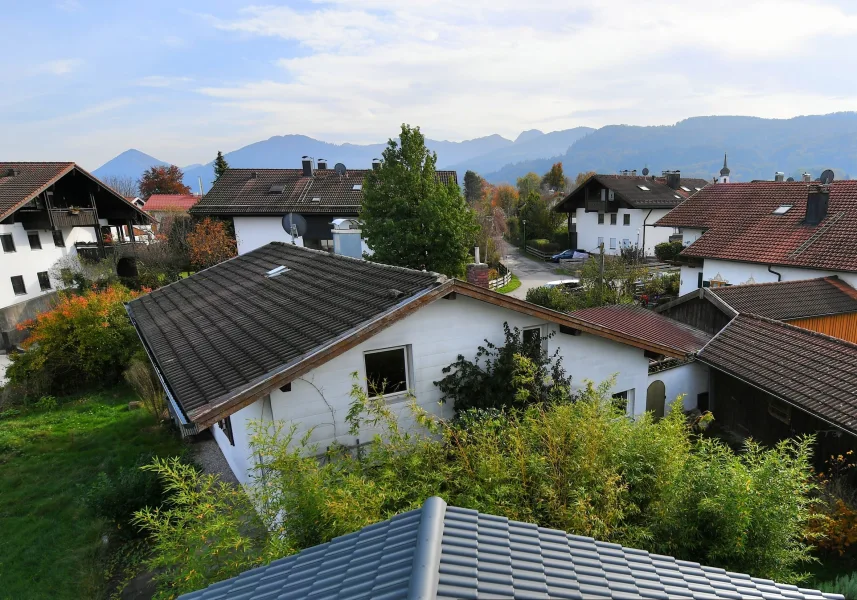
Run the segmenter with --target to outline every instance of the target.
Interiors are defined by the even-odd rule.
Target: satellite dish
[[[288,213],[283,216],[282,221],[282,226],[285,232],[292,236],[292,238],[302,237],[306,233],[307,225],[305,218],[299,214],[293,213]]]
[[[827,169],[822,172],[820,179],[821,184],[829,184],[833,182],[834,178],[834,173],[832,169]]]
[[[648,176],[649,172],[649,170],[646,166],[642,171],[642,175],[644,176]]]
[[[785,181],[789,182],[793,182],[796,180],[792,177],[790,177]]]
[[[336,163],[335,167],[334,165],[334,170],[337,174],[341,176],[345,174],[346,172],[346,166],[342,163]]]

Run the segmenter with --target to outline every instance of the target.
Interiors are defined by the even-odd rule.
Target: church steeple
[[[730,170],[727,165],[727,156],[724,152],[724,160],[723,167],[720,171],[720,176],[719,183],[729,183]]]

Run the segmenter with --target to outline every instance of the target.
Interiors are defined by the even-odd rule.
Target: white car
[[[549,288],[553,288],[558,287],[564,290],[570,290],[576,288],[580,286],[580,280],[576,278],[568,278],[549,282],[545,283],[543,287]]]

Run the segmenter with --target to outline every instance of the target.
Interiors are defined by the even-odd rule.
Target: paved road
[[[507,244],[506,249],[507,253],[503,261],[521,281],[522,285],[516,290],[508,294],[514,297],[525,299],[527,290],[543,285],[547,282],[563,278],[554,272],[558,265],[553,263],[537,261],[523,255],[519,249]]]

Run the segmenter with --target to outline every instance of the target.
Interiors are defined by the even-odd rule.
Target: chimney
[[[319,171],[323,170],[327,170],[327,160],[322,158],[319,158],[317,162],[317,168]]]
[[[256,171],[252,171],[250,175],[251,180],[252,179],[256,179],[257,177],[257,173]]]
[[[8,168],[5,172],[3,176],[8,177],[14,177],[18,175],[19,174],[19,170],[14,168]]]
[[[466,280],[467,282],[480,287],[489,288],[489,266],[485,263],[471,263],[466,266]]]
[[[804,173],[803,174],[803,181],[807,183],[809,183],[812,181],[811,176],[811,174],[807,172],[806,172]]]
[[[381,163],[380,159],[376,158],[375,157],[372,161],[372,168],[373,170],[377,170],[381,168]]]
[[[782,172],[777,171],[775,174],[774,179],[775,182],[783,182],[785,178],[784,173]]]
[[[307,156],[302,156],[302,165],[303,173],[302,173],[304,177],[313,177],[313,167],[312,158]]]
[[[829,200],[829,187],[815,183],[808,186],[808,191],[806,211],[804,222],[807,225],[818,225],[827,215]]]
[[[681,179],[680,173],[679,169],[674,171],[663,171],[662,174],[666,179],[666,183],[671,189],[676,190],[680,187]]]
[[[631,175],[635,177],[637,176],[637,172],[635,168],[634,170],[632,170],[631,174],[633,174]]]

